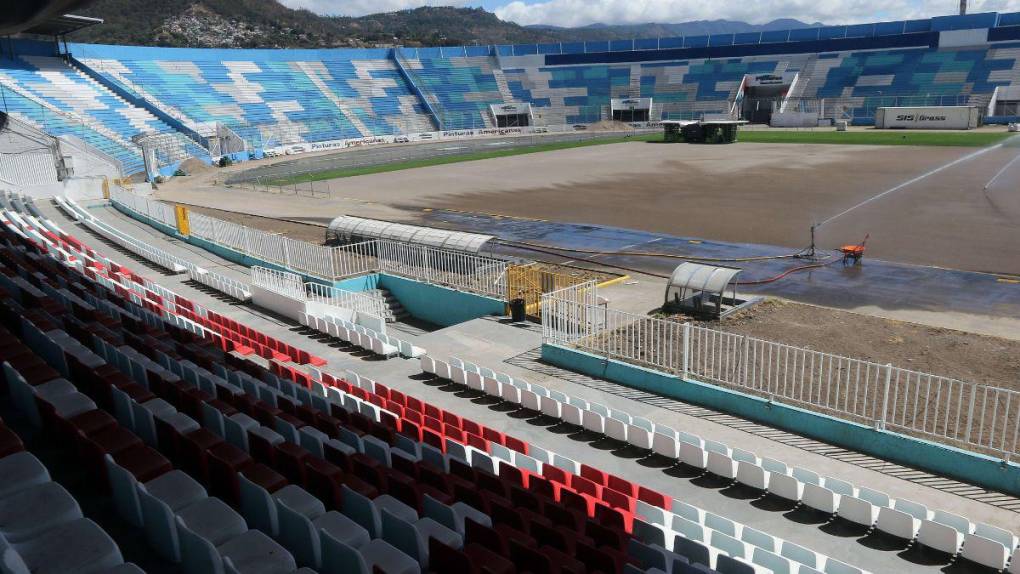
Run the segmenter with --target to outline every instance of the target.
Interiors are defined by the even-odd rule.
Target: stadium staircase
[[[642,97],[641,85],[642,83],[641,66],[637,65],[631,65],[630,68],[629,92],[626,97],[633,98],[638,98]]]
[[[430,96],[423,88],[422,84],[416,79],[417,73],[412,69],[410,64],[403,54],[400,48],[392,49],[391,56],[396,66],[401,75],[407,83],[413,93],[416,95],[423,106],[428,112],[437,129],[441,130],[446,129],[442,120],[437,110],[438,101],[434,96]]]
[[[504,102],[512,102],[516,101],[510,89],[505,75],[499,65],[499,60],[493,56],[490,59],[490,64],[497,88]]]
[[[309,77],[312,82],[328,100],[334,104],[346,120],[351,122],[358,131],[364,134],[368,134],[372,132],[352,111],[351,107],[342,99],[335,94],[327,84],[326,78],[320,77],[320,67],[308,62],[297,62],[296,66]],[[327,72],[323,69],[321,71],[324,76]]]
[[[402,321],[408,318],[409,314],[396,297],[391,294],[388,290],[381,288],[362,291],[363,294],[383,301],[385,310],[383,316],[387,322],[393,322]]]

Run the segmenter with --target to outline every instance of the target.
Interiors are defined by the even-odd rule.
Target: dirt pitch
[[[185,181],[166,187],[164,198],[264,215],[324,222],[341,213],[415,221],[424,209],[452,209],[568,222],[602,224],[682,236],[803,248],[809,243],[809,226],[917,176],[975,152],[975,148],[741,143],[721,146],[629,142],[331,180],[334,199],[316,199],[197,187]],[[987,181],[1020,151],[1017,147],[1001,147],[970,159],[890,194],[824,226],[817,234],[819,248],[832,248],[860,241],[869,233],[868,257],[976,271],[1020,274],[1020,162],[1012,166],[986,194],[982,189]]]

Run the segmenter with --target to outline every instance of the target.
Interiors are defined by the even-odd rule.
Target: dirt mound
[[[589,124],[586,131],[595,131],[597,132],[602,131],[606,132],[629,131],[634,131],[635,128],[624,122],[612,120],[604,120],[593,124]]]
[[[211,171],[215,169],[207,163],[197,158],[189,158],[179,165],[178,170],[182,171],[185,174],[190,176]]]

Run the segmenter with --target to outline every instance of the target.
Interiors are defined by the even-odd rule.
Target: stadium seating
[[[911,541],[997,569],[1003,569],[1020,541],[1010,532],[927,507],[912,501],[892,498],[879,491],[797,467],[665,426],[620,410],[574,397],[453,357],[445,362],[424,355],[420,360],[423,372],[451,381],[492,397],[520,405],[523,409],[571,424],[740,484],[868,528],[874,528],[889,535]],[[715,530],[731,537],[741,537],[744,527],[678,500],[666,505],[649,505],[638,499],[635,516],[661,527],[694,536],[698,541],[712,542]],[[762,555],[769,563],[758,562],[753,551],[749,559],[771,569],[785,557],[815,569],[819,559],[811,553],[792,552],[775,557]],[[769,538],[764,545],[757,543],[761,533],[754,532],[751,538],[742,541],[772,554],[785,543]],[[669,539],[668,534],[645,529],[651,540]],[[539,461],[548,465],[556,461],[549,459]]]
[[[75,51],[83,63],[123,89],[143,97],[151,104],[197,131],[202,131],[202,123],[218,122],[234,129],[256,147],[434,130],[416,97],[409,89],[385,50],[262,51],[134,49],[127,57],[104,57],[101,47],[83,46]]]
[[[355,384],[313,370],[313,375],[274,359],[267,370],[225,350],[208,331],[202,339],[176,329],[165,313],[184,313],[185,301],[154,294],[143,280],[109,261],[101,268],[76,240],[51,233],[32,235],[35,229],[25,221],[5,220],[9,238],[29,247],[48,245],[48,249],[88,261],[89,265],[58,267],[4,248],[25,273],[40,265],[50,273],[31,275],[40,287],[13,280],[2,282],[17,295],[3,300],[0,316],[19,319],[35,349],[73,376],[67,392],[82,399],[59,404],[57,413],[92,400],[115,413],[118,437],[113,443],[99,431],[84,460],[105,475],[124,520],[142,525],[157,552],[190,572],[230,571],[254,563],[274,565],[269,571],[291,572],[298,563],[337,572],[364,571],[383,564],[391,571],[414,572],[429,568],[430,559],[542,565],[553,559],[575,572],[611,564],[616,572],[640,555],[630,541],[635,500],[664,504],[662,496],[607,474],[600,499],[583,494],[579,472],[589,472],[571,461],[396,392],[370,380],[350,375]],[[521,463],[535,474],[487,453],[501,450],[523,457],[544,452],[544,466],[537,458]],[[79,295],[64,297],[43,277],[62,277]],[[97,278],[111,273],[125,279],[118,290]],[[562,503],[568,507],[559,528],[548,520]],[[523,517],[513,509],[511,497],[537,511]],[[191,366],[194,360],[213,367],[224,377]],[[20,307],[31,300],[43,304],[35,314]],[[192,477],[171,471],[171,462]],[[75,280],[67,269],[82,270]],[[714,553],[702,561],[719,562]]]
[[[204,143],[221,125],[232,130],[254,150],[304,143],[450,130],[493,127],[490,106],[510,102],[530,102],[537,126],[589,123],[609,119],[612,98],[652,97],[651,119],[692,119],[707,113],[726,114],[738,111],[748,85],[745,79],[760,75],[796,75],[783,104],[821,110],[825,117],[869,124],[878,105],[988,105],[997,87],[1015,85],[1020,79],[1020,54],[1016,47],[1020,15],[991,13],[949,24],[938,19],[757,33],[556,44],[405,49],[260,50],[184,49],[70,44],[67,61],[40,44],[14,43],[14,57],[0,58],[0,79],[6,90],[5,110],[56,136],[74,136],[120,162],[128,175],[143,170],[135,135],[163,134],[155,148],[158,167],[172,167],[189,156],[208,157],[208,152],[181,133]],[[941,46],[940,33],[988,27],[987,40],[970,46],[951,41]]]
[[[343,317],[329,314],[317,315],[310,313],[304,313],[299,320],[302,324],[318,332],[326,334],[339,340],[369,351],[384,358],[400,355],[406,358],[419,358],[427,352],[409,342],[387,334],[381,333]],[[346,313],[353,318],[355,312],[337,308],[338,313]]]
[[[445,129],[452,130],[492,127],[493,123],[489,105],[503,103],[510,94],[502,95],[493,71],[493,58],[483,57],[419,58],[406,60],[405,65],[415,82],[431,101],[433,108],[442,120]]]
[[[13,59],[0,59],[0,79],[8,89],[7,111],[54,135],[68,135],[75,136],[121,162],[126,174],[141,172],[144,167],[140,154],[140,149],[131,139],[137,135],[175,132],[172,128],[144,109],[133,106],[84,74],[68,65],[61,59],[52,57],[26,56]],[[168,165],[191,156],[209,156],[200,147],[184,138],[174,138],[178,143],[170,149],[160,149],[160,165]]]

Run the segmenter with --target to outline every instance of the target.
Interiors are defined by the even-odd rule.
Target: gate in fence
[[[542,316],[541,300],[543,295],[576,286],[586,286],[591,283],[590,287],[584,287],[585,291],[594,293],[594,282],[588,280],[584,277],[544,269],[537,262],[521,265],[511,265],[507,270],[507,286],[509,299],[524,299],[527,316],[538,319]]]

